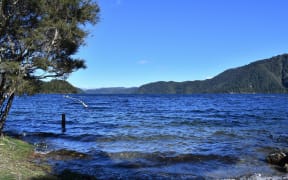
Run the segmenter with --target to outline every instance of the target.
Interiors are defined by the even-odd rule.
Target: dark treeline
[[[38,82],[39,84],[37,91],[37,93],[46,94],[50,94],[54,93],[61,94],[72,94],[79,93],[83,92],[79,89],[75,87],[66,81],[62,80],[51,80],[53,81],[45,82],[44,81]]]

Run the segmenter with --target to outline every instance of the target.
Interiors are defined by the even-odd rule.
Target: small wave
[[[129,152],[107,153],[107,154],[109,158],[116,160],[122,160],[124,161],[120,163],[120,166],[122,166],[126,163],[127,166],[134,167],[144,166],[151,165],[168,165],[180,163],[200,163],[210,161],[216,161],[227,164],[234,164],[238,162],[238,158],[230,156],[224,156],[212,154],[205,155],[203,154],[178,154],[174,152],[161,152],[147,153],[139,152],[127,151]],[[132,164],[130,163],[133,162]]]
[[[213,127],[218,126],[232,126],[229,124],[231,124],[230,122],[214,119],[204,119],[196,118],[194,119],[177,120],[175,120],[171,122],[170,123],[171,126],[198,126]]]
[[[62,134],[50,133],[42,132],[40,133],[29,133],[25,134],[25,137],[34,139],[51,138],[65,139],[66,140],[82,142],[97,142],[95,141],[99,138],[104,138],[100,135],[86,134],[79,135],[67,134]]]
[[[184,126],[186,125],[191,126],[204,125],[208,123],[209,122],[204,121],[206,120],[198,119],[187,119],[183,120],[175,120],[170,122],[170,125],[173,126]]]
[[[61,134],[59,134],[47,132],[23,132],[21,135],[24,137],[38,137],[42,138],[51,137],[58,137],[63,135]]]
[[[99,111],[103,111],[109,109],[111,109],[111,107],[107,106],[90,106],[90,109],[98,110]]]
[[[286,135],[278,135],[280,136],[275,136],[273,137],[274,141],[278,143],[282,143],[287,144],[288,142],[288,136]]]
[[[133,142],[142,141],[147,142],[159,140],[159,141],[166,140],[176,140],[174,139],[178,137],[174,135],[152,135],[146,136],[148,135],[143,136],[123,135],[119,136],[115,135],[108,136],[94,135],[81,135],[81,141],[87,142],[87,140],[90,141],[90,140],[95,141],[99,142],[97,143],[104,142],[120,142],[118,141]]]
[[[219,130],[221,131],[217,131],[212,135],[215,136],[222,136],[233,137],[231,138],[236,137],[237,137],[237,134],[232,133],[225,131],[223,131]]]
[[[98,138],[102,138],[102,136],[100,135],[84,134],[83,135],[77,136],[75,138],[76,140],[80,140],[82,142],[95,142]]]

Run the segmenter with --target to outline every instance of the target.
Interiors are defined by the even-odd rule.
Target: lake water
[[[265,157],[271,152],[278,149],[288,150],[288,95],[248,95],[208,94],[206,95],[69,95],[69,97],[76,98],[86,103],[88,108],[83,107],[80,102],[62,95],[39,95],[28,97],[16,97],[5,127],[7,133],[21,136],[25,140],[36,144],[43,143],[48,144],[44,151],[52,151],[64,148],[90,154],[90,159],[63,161],[55,164],[58,171],[68,168],[75,171],[95,176],[100,179],[127,179],[131,178],[152,179],[182,179],[205,178],[223,178],[240,177],[253,175],[287,177],[287,174],[281,172],[265,162]],[[65,134],[61,130],[61,113],[66,113],[67,124]]]

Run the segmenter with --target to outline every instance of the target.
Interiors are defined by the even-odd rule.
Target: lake
[[[287,174],[281,172],[265,162],[266,155],[278,149],[288,151],[288,95],[246,94],[203,94],[199,95],[71,95],[67,96],[61,95],[37,95],[29,97],[16,97],[5,127],[5,133],[16,135],[33,144],[46,144],[45,148],[38,151],[48,152],[63,149],[68,149],[89,154],[89,159],[72,160],[55,163],[55,170],[60,171],[66,168],[76,172],[92,175],[100,179],[129,179],[133,178],[148,179],[176,179],[245,177],[254,175],[263,176],[287,177]],[[66,113],[66,132],[62,134],[61,125],[61,113]],[[88,105],[86,109],[79,100]]]

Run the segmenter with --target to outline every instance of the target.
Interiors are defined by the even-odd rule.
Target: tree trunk
[[[15,95],[14,92],[12,92],[9,97],[6,104],[3,105],[0,116],[0,132],[1,136],[3,133],[2,131],[4,127],[6,120],[8,114],[12,105],[14,98]],[[5,103],[4,101],[3,103]]]
[[[5,89],[4,89],[6,81],[6,74],[5,73],[1,73],[1,77],[0,92],[0,106],[2,111],[2,107],[4,103],[5,99]]]

